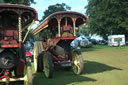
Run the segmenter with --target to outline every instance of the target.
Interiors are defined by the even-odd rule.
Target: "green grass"
[[[79,83],[79,85],[127,85],[128,79],[128,75],[127,73],[128,69],[127,65],[128,65],[127,59],[128,61],[128,46],[123,47],[119,48],[121,47],[116,47],[100,46],[94,46],[93,48],[85,49],[81,49],[84,50],[83,52],[85,63],[85,68],[83,76],[84,76],[95,79],[97,81],[93,82],[89,82]]]
[[[82,51],[84,59],[84,70],[82,75],[76,75],[71,71],[64,71],[63,69],[59,68],[54,68],[54,74],[52,79],[46,79],[43,73],[37,73],[33,74],[34,78],[33,83],[34,81],[34,85],[128,85],[128,50],[128,46],[121,47],[117,47],[99,46],[94,46],[91,48],[82,48]],[[18,84],[10,84],[13,85],[20,85]],[[2,84],[0,84],[0,85],[4,85]]]

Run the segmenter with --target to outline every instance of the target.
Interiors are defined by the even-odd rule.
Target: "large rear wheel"
[[[40,41],[36,41],[34,45],[34,58],[33,56],[34,60],[33,58],[34,62],[34,66],[35,72],[39,72],[43,71],[43,54],[42,53],[43,49],[42,42]]]
[[[51,57],[50,53],[46,52],[43,57],[43,61],[44,69],[45,76],[48,78],[51,78],[53,75],[53,66],[52,55]]]
[[[82,57],[81,53],[75,52],[73,52],[72,59],[72,68],[75,74],[81,74],[83,70],[84,65],[83,61],[83,57]]]

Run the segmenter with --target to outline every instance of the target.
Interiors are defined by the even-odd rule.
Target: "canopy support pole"
[[[30,27],[27,32],[23,40],[23,44],[26,39],[30,30],[31,30],[32,26],[35,22],[34,20],[33,20],[30,26]]]
[[[60,29],[61,31],[60,26],[61,19],[57,19],[58,23],[58,35],[60,38]]]
[[[21,21],[21,17],[20,15],[18,21],[19,33],[19,42],[22,42],[22,30]]]
[[[65,20],[65,24],[67,27],[67,16]]]
[[[76,24],[75,26],[76,22],[76,18],[72,18],[73,22],[73,28],[74,36],[76,36]]]

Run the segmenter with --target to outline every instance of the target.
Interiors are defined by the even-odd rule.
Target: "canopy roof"
[[[17,27],[18,25],[18,20],[19,16],[21,16],[21,20],[22,28],[29,24],[34,20],[37,20],[37,16],[38,18],[36,10],[30,7],[29,7],[22,5],[0,5],[0,24],[1,26],[0,27],[10,26]]]
[[[62,11],[60,12],[56,12],[47,17],[45,20],[41,22],[39,26],[33,31],[33,34],[35,34],[41,31],[42,30],[44,30],[41,28],[48,27],[50,28],[52,26],[53,27],[57,27],[54,25],[58,25],[56,24],[58,19],[61,19],[61,21],[64,21],[62,20],[63,18],[67,17],[71,19],[69,22],[70,23],[73,18],[76,18],[77,21],[76,24],[77,27],[82,24],[87,23],[87,21],[88,21],[86,16],[82,14],[77,12],[67,11]]]

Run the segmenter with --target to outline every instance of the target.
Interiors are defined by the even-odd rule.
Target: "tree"
[[[4,0],[0,0],[0,3],[4,3]]]
[[[89,31],[91,30],[88,29],[88,25],[84,25],[79,28],[79,33],[80,33],[86,36],[89,36]]]
[[[99,34],[105,38],[107,38],[108,35],[113,34],[126,34],[124,35],[128,36],[128,18],[126,18],[128,15],[128,5],[127,7],[128,1],[126,0],[88,0],[88,5],[84,8],[87,8],[86,14],[88,15],[88,26],[90,30],[92,33],[96,33]]]
[[[35,0],[3,0],[5,4],[6,3],[13,4],[18,4],[30,6],[30,4],[34,3],[33,4],[37,3],[33,1]]]
[[[60,4],[58,3],[54,5],[50,5],[47,10],[44,11],[44,15],[41,20],[42,21],[43,20],[51,14],[55,12],[62,11],[72,10],[71,9],[71,7],[70,7],[64,3]]]

